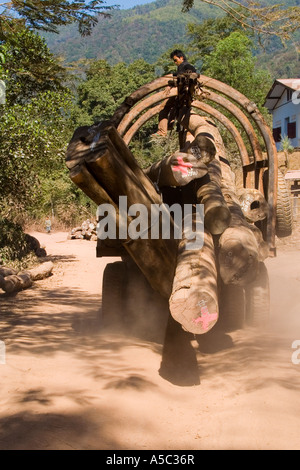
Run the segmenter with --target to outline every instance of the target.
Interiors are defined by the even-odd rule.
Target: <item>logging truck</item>
[[[206,334],[218,323],[229,328],[240,328],[246,323],[257,327],[267,322],[269,317],[269,288],[268,273],[264,262],[267,257],[276,255],[276,237],[290,236],[292,229],[292,214],[289,196],[282,173],[278,169],[276,148],[271,131],[256,105],[235,89],[210,77],[189,73],[174,79],[170,74],[159,78],[143,86],[127,97],[108,121],[76,129],[67,149],[66,162],[72,181],[88,195],[98,206],[113,208],[114,219],[119,237],[103,237],[98,233],[96,256],[120,257],[119,261],[107,264],[103,275],[102,302],[103,323],[113,321],[133,329],[136,322],[145,323],[145,328],[149,328],[149,316],[158,322],[170,316],[186,331],[196,335]],[[153,224],[150,219],[141,237],[131,237],[127,229],[133,221],[132,212],[122,212],[119,202],[125,195],[128,206],[141,205],[149,215],[152,207],[164,203],[169,207],[175,204],[180,207],[190,204],[195,209],[191,213],[193,225],[197,214],[195,210],[199,205],[203,208],[202,241],[201,246],[188,246],[189,238],[183,226],[181,237],[151,237],[150,230]],[[129,146],[136,132],[150,119],[161,111],[170,97],[177,97],[176,117],[178,130],[178,150],[143,170],[138,164]],[[243,184],[237,185],[219,129],[222,125],[232,136],[240,156]]]

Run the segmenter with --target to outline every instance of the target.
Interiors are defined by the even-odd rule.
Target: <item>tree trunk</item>
[[[32,281],[41,280],[51,275],[54,265],[51,261],[48,261],[26,271],[29,274]]]
[[[173,318],[181,324],[186,331],[196,334],[202,334],[207,332],[214,326],[218,319],[218,304],[217,271],[215,261],[214,243],[211,235],[205,230],[204,237],[204,244],[202,248],[193,250],[186,249],[187,241],[185,238],[180,242],[177,261],[177,265],[174,278],[172,292],[169,302],[170,311]]]
[[[247,188],[247,189],[243,188],[238,190],[237,191],[238,198],[240,202],[241,208],[245,217],[247,221],[252,222],[257,222],[266,218],[268,214],[268,204],[263,195],[259,190]]]
[[[221,168],[218,160],[214,159],[208,165],[208,175],[200,180],[196,181],[196,190],[197,202],[204,205],[204,221],[206,229],[213,235],[218,235],[224,232],[224,231],[229,225],[231,219],[231,215],[222,193],[221,188]]]
[[[174,154],[160,161],[155,163],[145,171],[145,172],[154,183],[160,188],[167,186],[185,186],[193,180],[202,177],[207,174],[208,170],[207,166],[194,156],[183,152],[175,152]]]

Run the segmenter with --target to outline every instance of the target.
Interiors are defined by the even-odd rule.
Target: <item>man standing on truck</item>
[[[177,97],[176,96],[168,99],[168,100],[164,108],[160,111],[159,116],[159,120],[158,129],[156,133],[151,135],[155,137],[157,136],[166,137],[167,135],[168,127],[168,123],[174,121],[176,114],[176,101]],[[174,62],[177,66],[177,71],[173,73],[173,77],[186,73],[197,73],[195,67],[188,62],[186,56],[181,50],[177,49],[171,52],[170,57]]]

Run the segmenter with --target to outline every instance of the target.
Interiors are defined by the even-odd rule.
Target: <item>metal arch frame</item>
[[[232,115],[243,127],[251,147],[253,154],[254,162],[251,163],[245,144],[236,126],[224,114],[200,99],[193,100],[192,107],[200,109],[215,118],[227,128],[233,137],[239,150],[244,174],[244,186],[250,186],[248,175],[253,171],[255,175],[254,185],[262,189],[262,173],[264,168],[268,167],[268,183],[267,198],[269,206],[269,212],[267,220],[266,237],[271,251],[275,252],[276,203],[277,199],[277,175],[278,167],[276,146],[270,129],[256,105],[244,95],[228,85],[215,79],[201,75],[198,80],[204,92],[205,99],[220,106]],[[128,145],[135,133],[152,117],[159,113],[168,98],[177,95],[177,87],[170,89],[168,85],[173,76],[165,75],[143,86],[128,96],[115,112],[111,120]],[[256,132],[251,122],[256,124],[256,128],[264,140],[267,157],[263,155]]]

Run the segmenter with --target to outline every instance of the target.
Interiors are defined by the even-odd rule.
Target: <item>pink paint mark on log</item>
[[[177,157],[177,164],[173,166],[173,171],[178,171],[182,173],[184,175],[188,175],[188,169],[192,167],[194,165],[188,162],[184,162],[182,157]]]
[[[218,314],[216,313],[210,314],[208,310],[207,306],[203,306],[205,307],[201,307],[201,312],[200,316],[195,319],[191,320],[195,323],[199,323],[202,322],[202,328],[205,330],[207,330],[211,322],[217,320],[218,318]]]

